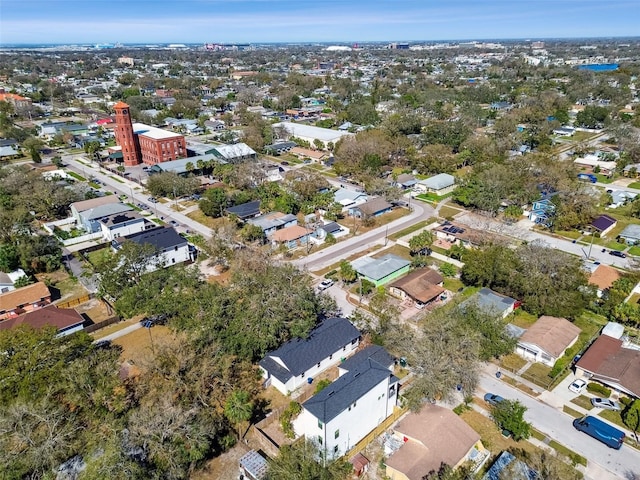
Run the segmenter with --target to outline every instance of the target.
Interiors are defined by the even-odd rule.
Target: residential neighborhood
[[[0,49],[0,287],[0,427],[1,470],[10,478],[323,479],[461,480],[515,478],[586,479],[631,478],[640,474],[640,210],[639,41],[620,39],[372,42],[353,44],[119,44],[104,48],[82,45]]]

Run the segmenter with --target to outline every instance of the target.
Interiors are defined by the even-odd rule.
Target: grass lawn
[[[575,464],[579,464],[587,467],[587,459],[554,440],[551,440],[548,445],[552,448],[558,453],[568,458]]]
[[[552,380],[552,379],[549,375],[551,368],[547,366],[540,363],[533,363],[522,375],[523,378],[532,382],[544,388],[548,388]]]
[[[629,249],[627,253],[634,256],[640,256],[640,246],[634,245]]]
[[[408,227],[393,234],[389,235],[390,240],[396,240],[419,230],[424,227],[428,225],[433,222],[431,220],[435,221],[435,217],[434,219],[430,219],[425,221],[421,221],[414,224]]]
[[[119,338],[114,340],[113,343],[119,345],[123,348],[120,358],[124,361],[128,360],[132,361],[135,365],[143,367],[148,364],[152,359],[152,349],[156,346],[166,342],[170,342],[171,338],[174,334],[168,327],[157,325],[150,328],[141,328]]]
[[[485,447],[493,452],[499,452],[513,448],[520,448],[529,452],[535,451],[537,447],[526,441],[517,442],[510,438],[504,437],[494,422],[480,413],[474,410],[468,410],[461,413],[460,417],[480,435],[482,442]]]
[[[85,254],[89,262],[90,263],[95,266],[102,264],[108,256],[110,252],[108,248],[103,248],[103,249],[92,251]]]
[[[515,311],[513,315],[509,317],[509,322],[519,327],[526,329],[530,327],[537,321],[537,317],[525,311],[521,307]]]
[[[584,395],[581,395],[571,400],[571,402],[587,410],[590,410],[594,407],[591,403],[590,398]]]
[[[93,182],[89,182],[89,186],[95,189],[100,189],[101,187],[101,186]]]
[[[223,217],[219,218],[215,218],[211,217],[205,215],[201,210],[198,209],[193,211],[186,214],[186,216],[197,222],[210,228],[214,229],[225,224],[225,222],[229,222],[229,220]]]
[[[611,422],[625,429],[629,428],[623,423],[621,415],[621,412],[617,411],[606,410],[602,410],[602,411],[598,413],[598,416],[602,417]]]
[[[563,407],[563,412],[566,413],[575,418],[580,418],[584,416],[582,413],[565,405]]]
[[[372,256],[374,258],[379,258],[389,254],[393,254],[410,261],[412,260],[409,249],[400,245],[396,244],[389,248],[386,248],[381,250]]]
[[[444,280],[444,288],[453,292],[458,292],[459,290],[464,288],[464,285],[462,281],[456,278],[445,277]]]
[[[576,239],[582,236],[582,233],[576,230],[572,230],[570,231],[555,231],[555,234],[566,238],[572,239]]]
[[[640,189],[640,182],[633,182],[627,186],[628,188],[635,189]]]
[[[452,207],[448,205],[444,205],[439,211],[439,216],[445,218],[452,217],[461,212],[465,210],[453,207]]]
[[[371,253],[381,248],[381,245],[373,245],[373,246],[364,251],[355,253],[351,255],[344,259],[348,262],[351,262],[356,259]],[[318,270],[312,271],[313,274],[320,276],[322,276],[329,272],[333,270],[339,270],[340,266],[340,262],[337,262],[328,266]]]
[[[514,353],[512,353],[502,357],[500,360],[500,367],[513,372],[516,372],[526,365],[527,361],[520,356]]]
[[[636,293],[634,293],[630,298],[628,302],[630,304],[634,305],[640,303],[640,294]]]
[[[614,179],[601,174],[595,174],[597,178],[599,183],[603,183],[607,184],[613,182]]]
[[[109,177],[120,183],[125,183],[125,182],[116,176],[110,175]]]
[[[67,171],[67,174],[77,180],[83,182],[87,180],[82,176],[72,171]]]

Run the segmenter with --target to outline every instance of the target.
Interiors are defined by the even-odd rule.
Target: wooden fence
[[[393,413],[379,425],[362,439],[345,454],[346,458],[351,458],[365,449],[368,445],[389,428],[403,415],[406,413],[407,409],[396,406]]]
[[[108,326],[118,322],[121,321],[121,318],[117,316],[113,316],[101,322],[90,325],[84,328],[84,332],[90,333]]]
[[[56,303],[57,308],[71,308],[86,302],[90,300],[94,296],[87,294],[80,297],[73,298],[68,300]]]

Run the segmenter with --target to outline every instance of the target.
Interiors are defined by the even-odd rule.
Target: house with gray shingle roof
[[[307,441],[312,441],[327,458],[338,458],[346,453],[394,412],[398,396],[399,380],[388,368],[369,357],[351,366],[348,371],[342,370],[341,376],[328,386],[302,404],[302,412],[294,421],[294,429],[297,435],[304,435]]]
[[[635,224],[631,224],[627,226],[620,232],[619,237],[621,240],[629,245],[635,245],[640,243],[640,225]]]
[[[347,319],[338,317],[325,320],[312,330],[306,339],[296,338],[290,340],[277,349],[270,352],[259,362],[266,384],[272,385],[285,395],[307,383],[320,373],[328,368],[337,364],[355,350],[359,344],[360,333]]]
[[[521,304],[517,300],[500,294],[488,288],[482,288],[481,290],[460,304],[458,308],[464,309],[470,306],[474,306],[485,313],[494,314],[503,318],[504,318],[515,310]]]

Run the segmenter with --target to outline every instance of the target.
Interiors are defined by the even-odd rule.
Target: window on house
[[[318,421],[318,428],[322,429],[323,428],[323,424],[319,419]]]
[[[389,391],[389,397],[393,397],[395,394],[395,385],[391,385],[393,386],[390,386]]]
[[[334,446],[334,454],[337,454],[339,449],[338,445]]]
[[[323,440],[321,436],[316,437],[318,438],[318,444],[321,445],[323,444]]]
[[[334,433],[334,437],[335,439],[339,438],[340,432],[338,428]]]

